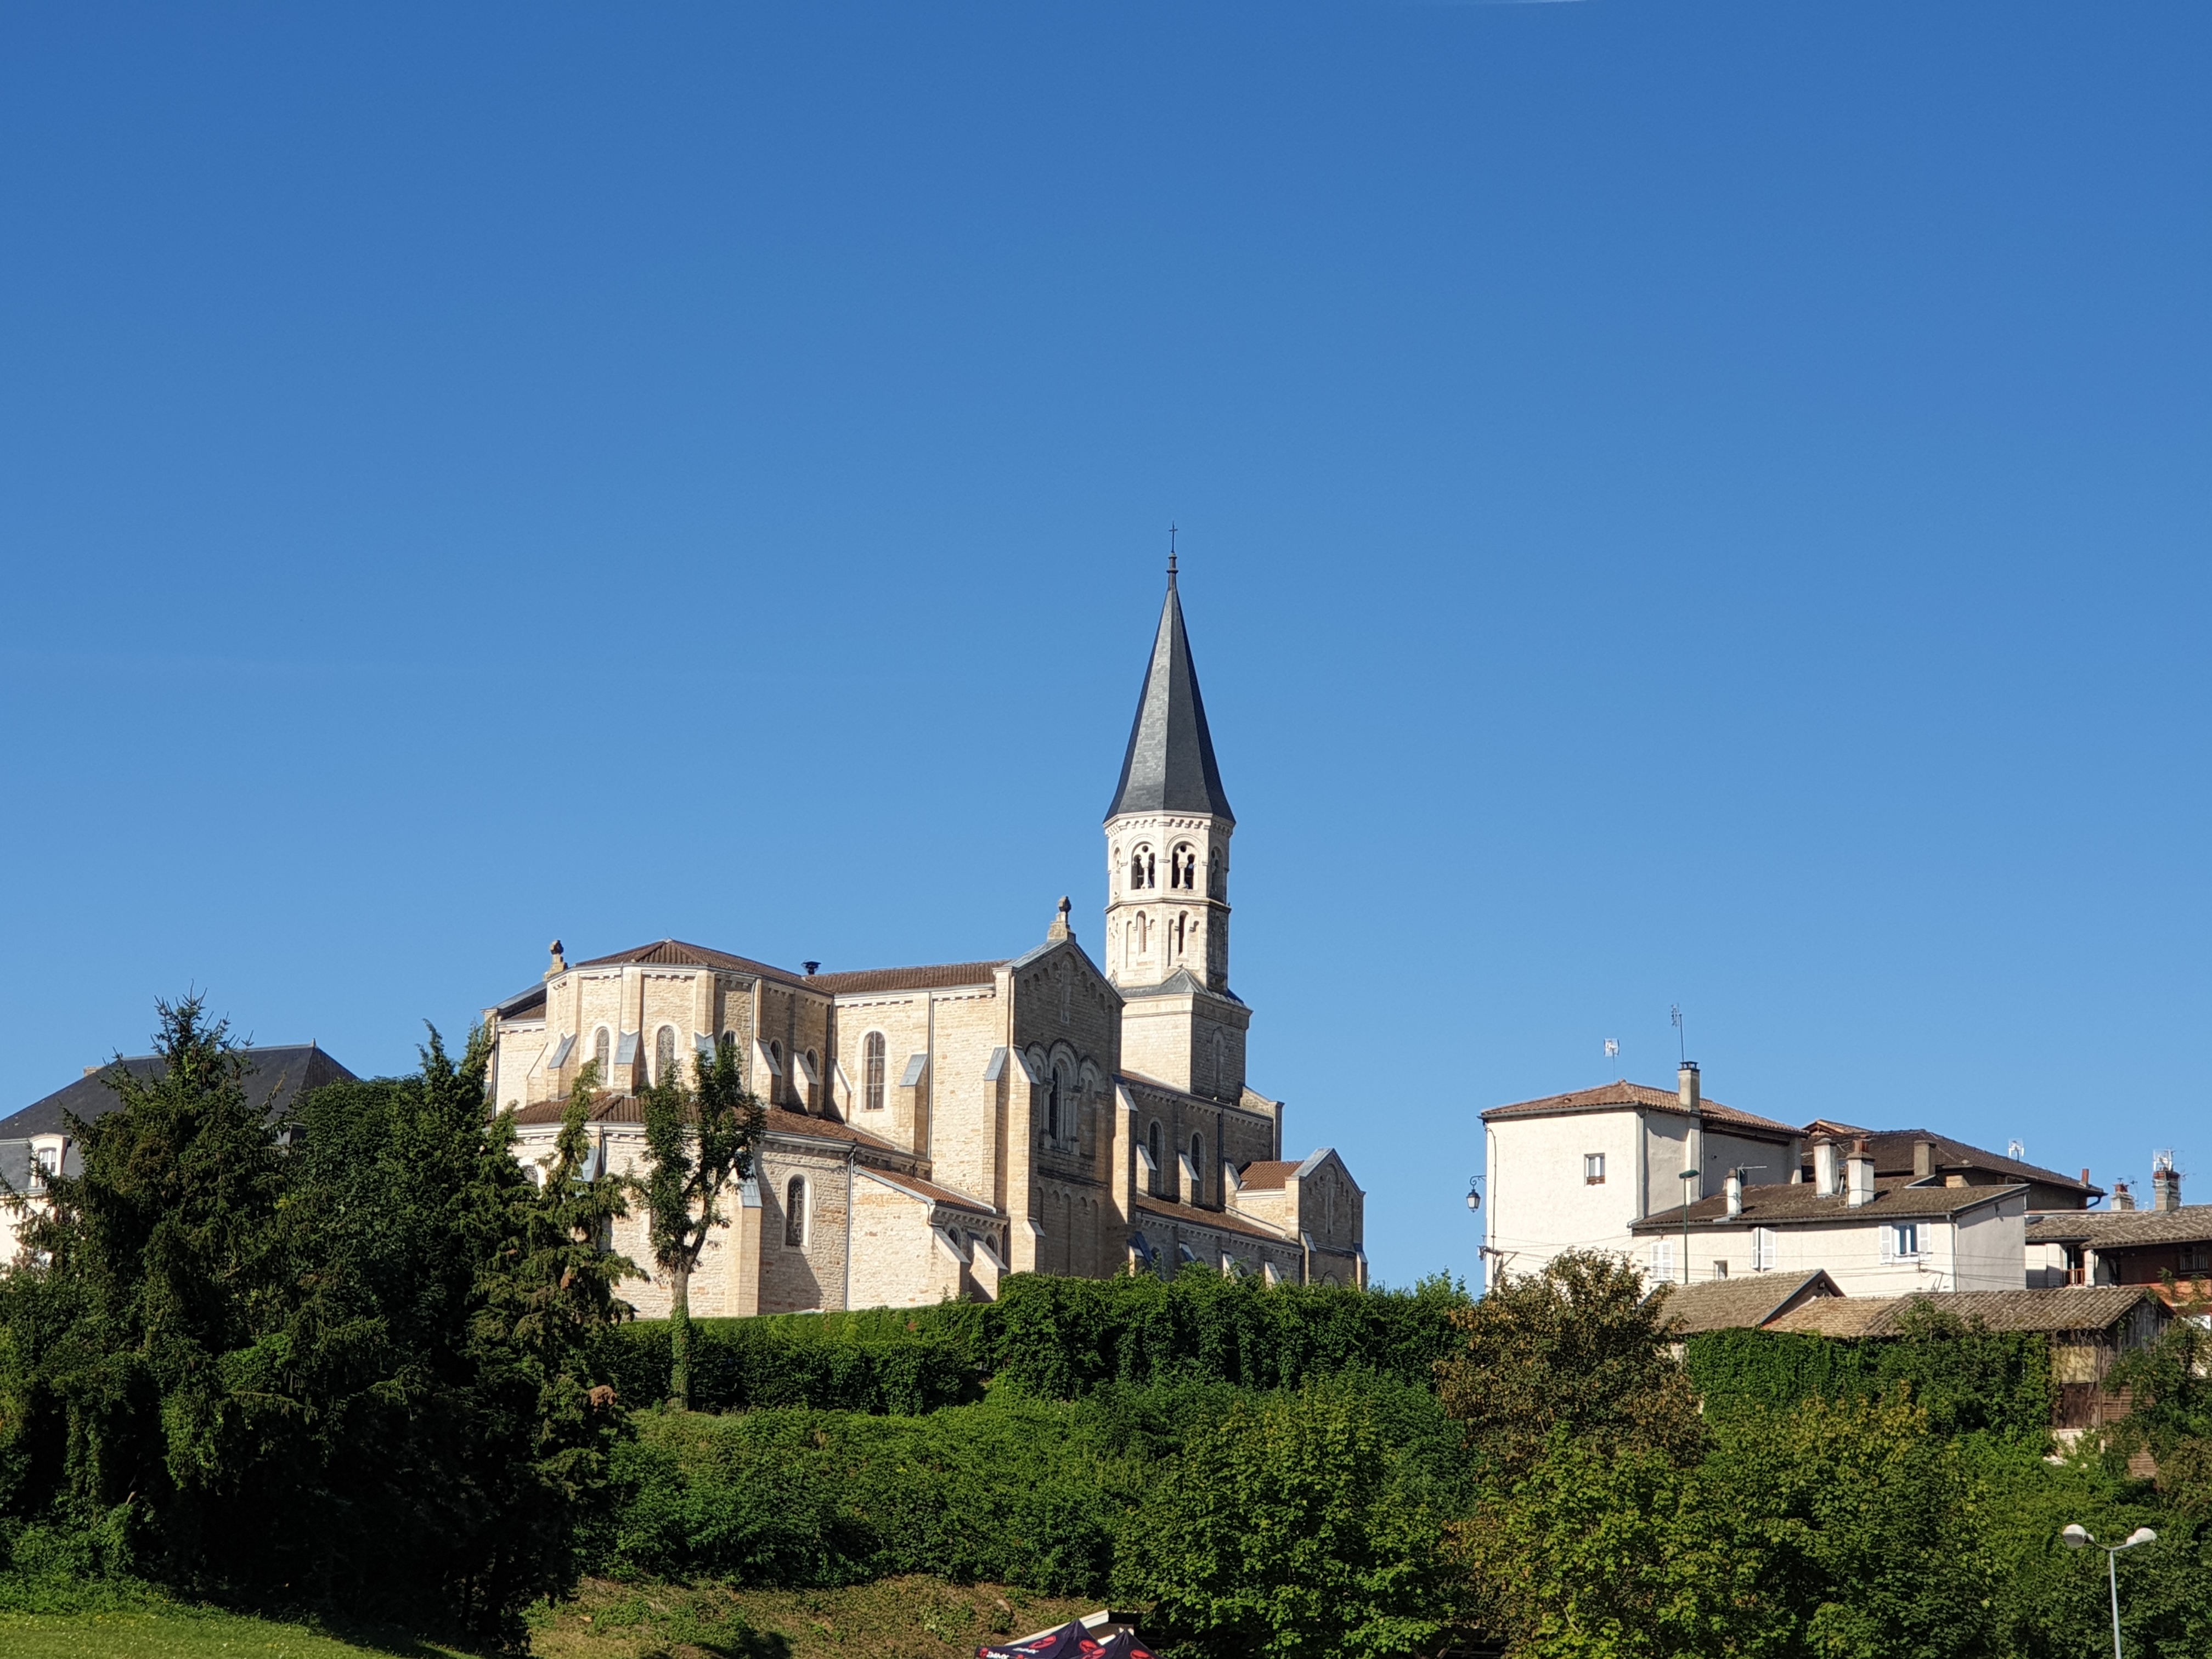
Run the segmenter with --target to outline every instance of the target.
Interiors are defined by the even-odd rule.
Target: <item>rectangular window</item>
[[[1716,1260],[1713,1265],[1713,1278],[1717,1280],[1726,1280],[1729,1277],[1729,1263],[1724,1260]]]
[[[1672,1240],[1655,1240],[1650,1248],[1650,1277],[1654,1280],[1671,1281],[1674,1273],[1674,1245]]]
[[[1769,1271],[1777,1267],[1778,1258],[1778,1237],[1776,1229],[1764,1227],[1753,1228],[1752,1242],[1753,1271]]]
[[[1921,1240],[1918,1223],[1899,1223],[1884,1229],[1884,1260],[1898,1261],[1917,1260],[1921,1255]]]
[[[1602,1184],[1605,1180],[1605,1155],[1601,1153],[1587,1154],[1583,1159],[1585,1182],[1589,1185]]]

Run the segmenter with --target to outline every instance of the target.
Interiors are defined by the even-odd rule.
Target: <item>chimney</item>
[[[810,977],[815,976],[818,972],[821,965],[818,961],[807,961],[801,963],[805,976]]]
[[[1678,1073],[1679,1100],[1684,1109],[1695,1113],[1702,1110],[1699,1068],[1698,1063],[1686,1060],[1680,1064]]]
[[[2169,1164],[2162,1164],[2154,1168],[2152,1176],[2154,1211],[2163,1212],[2180,1208],[2180,1174]]]
[[[1814,1176],[1817,1193],[1820,1195],[1834,1195],[1841,1191],[1837,1142],[1832,1135],[1823,1133],[1814,1137]]]
[[[1742,1196],[1743,1186],[1742,1171],[1739,1169],[1730,1169],[1725,1179],[1725,1213],[1729,1218],[1739,1218],[1742,1212]]]
[[[1932,1140],[1923,1138],[1913,1141],[1913,1176],[1916,1181],[1926,1179],[1935,1175],[1935,1162],[1936,1145]]]
[[[1859,1207],[1871,1201],[1875,1196],[1874,1163],[1864,1137],[1854,1141],[1845,1162],[1845,1183],[1847,1206]]]
[[[2125,1178],[2114,1181],[2111,1199],[2112,1208],[2117,1212],[2133,1212],[2136,1207],[2135,1198]]]
[[[2081,1184],[2086,1187],[2092,1184],[2089,1168],[2084,1167],[2081,1172]]]
[[[1690,1189],[1685,1201],[1694,1201],[1705,1196],[1703,1177],[1705,1158],[1702,1129],[1702,1108],[1698,1064],[1685,1060],[1678,1073],[1680,1103],[1690,1116],[1685,1144],[1684,1170],[1697,1172],[1697,1180],[1682,1183]]]

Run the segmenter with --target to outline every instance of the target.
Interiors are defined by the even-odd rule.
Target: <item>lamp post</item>
[[[1691,1283],[1690,1255],[1690,1208],[1693,1200],[1692,1182],[1698,1182],[1701,1186],[1701,1171],[1692,1167],[1681,1171],[1680,1177],[1683,1183],[1682,1232],[1682,1281],[1686,1285]]]
[[[2156,1541],[2157,1534],[2150,1527],[2139,1527],[2118,1546],[2100,1546],[2090,1533],[2077,1523],[2066,1526],[2062,1532],[2062,1539],[2068,1547],[2076,1549],[2092,1546],[2105,1549],[2108,1558],[2108,1578],[2112,1626],[2114,1659],[2123,1659],[2119,1607],[2117,1591],[2117,1555],[2128,1548]]]

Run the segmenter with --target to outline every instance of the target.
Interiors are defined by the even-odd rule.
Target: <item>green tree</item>
[[[1539,1273],[1511,1277],[1449,1316],[1462,1340],[1459,1352],[1437,1364],[1439,1393],[1448,1413],[1466,1425],[1468,1443],[1493,1481],[1508,1486],[1547,1454],[1556,1433],[1607,1449],[1651,1449],[1680,1463],[1693,1461],[1705,1440],[1696,1400],[1680,1366],[1672,1357],[1663,1295],[1647,1297],[1640,1275],[1616,1257],[1571,1251],[1555,1258]]]
[[[690,1280],[713,1229],[726,1219],[719,1205],[729,1182],[745,1179],[753,1173],[753,1152],[765,1122],[760,1102],[745,1089],[734,1037],[726,1032],[716,1045],[711,1062],[703,1055],[696,1059],[694,1084],[687,1087],[675,1066],[641,1093],[647,1156],[644,1175],[631,1182],[631,1190],[644,1206],[654,1265],[666,1276],[671,1290],[671,1392],[676,1406],[690,1408],[693,1335],[688,1296]]]
[[[1446,1548],[1445,1522],[1399,1474],[1399,1459],[1373,1401],[1357,1388],[1324,1382],[1295,1393],[1242,1398],[1222,1417],[1193,1432],[1121,1528],[1113,1577],[1116,1595],[1151,1604],[1157,1632],[1198,1654],[1287,1659],[1409,1654],[1425,1650],[1452,1627],[1459,1592]]]

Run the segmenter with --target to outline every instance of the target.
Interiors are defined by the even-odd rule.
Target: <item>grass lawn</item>
[[[1049,1627],[1095,1607],[1097,1601],[1055,1599],[994,1585],[958,1586],[923,1576],[841,1589],[811,1591],[735,1591],[715,1586],[633,1585],[588,1580],[576,1601],[532,1613],[532,1651],[536,1659],[831,1659],[831,1656],[890,1659],[967,1659],[982,1642]],[[462,1659],[459,1650],[399,1637],[337,1636],[301,1626],[174,1606],[152,1604],[111,1611],[0,1612],[0,1654],[9,1659]]]

